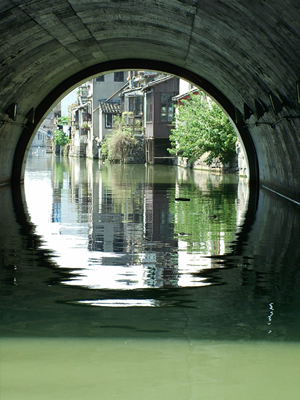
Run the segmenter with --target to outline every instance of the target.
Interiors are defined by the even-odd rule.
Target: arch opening
[[[18,187],[23,180],[27,156],[31,142],[40,124],[55,104],[65,96],[69,92],[79,85],[96,76],[119,70],[151,70],[170,74],[185,79],[205,92],[220,106],[227,115],[235,128],[238,137],[241,143],[248,162],[248,178],[251,185],[258,185],[259,178],[257,157],[255,147],[249,132],[242,121],[235,121],[235,109],[232,103],[213,85],[201,76],[191,72],[189,70],[165,62],[140,59],[125,59],[101,63],[85,69],[76,74],[71,76],[54,89],[37,107],[34,111],[32,118],[28,118],[27,124],[23,130],[17,145],[13,162],[12,177],[12,183],[14,188]]]

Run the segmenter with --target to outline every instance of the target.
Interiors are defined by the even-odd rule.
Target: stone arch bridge
[[[276,338],[285,336],[291,340],[299,340],[299,330],[291,331],[291,319],[299,316],[300,200],[299,134],[300,128],[299,90],[300,68],[300,2],[295,0],[8,0],[0,0],[0,262],[2,282],[9,282],[2,291],[0,335],[7,337],[24,334],[34,336],[42,325],[44,337],[59,335],[66,329],[66,320],[72,321],[67,335],[118,335],[120,324],[137,327],[128,334],[147,336],[160,335],[167,338],[171,329],[176,337],[227,338],[236,321],[242,322],[236,329],[240,337],[256,337],[252,316],[259,315],[262,326],[269,330],[267,323],[271,302],[275,302],[278,328]],[[111,308],[103,311],[101,331],[98,310],[91,306],[84,314],[80,308],[65,304],[66,299],[94,298],[95,294],[82,289],[70,292],[59,283],[65,279],[65,271],[54,266],[50,251],[42,249],[42,238],[37,235],[24,206],[22,183],[28,147],[40,123],[55,103],[70,90],[88,78],[98,74],[127,68],[165,71],[186,78],[203,88],[220,103],[230,116],[241,137],[248,156],[251,182],[263,186],[258,199],[255,194],[251,196],[245,220],[232,246],[232,253],[224,258],[225,267],[212,270],[212,281],[228,283],[221,292],[218,285],[199,290],[185,289],[169,292],[176,305],[186,296],[188,303],[183,307],[147,309]],[[146,292],[137,296],[160,296],[159,292]],[[207,306],[207,295],[214,299],[211,308]],[[37,262],[28,266],[27,254]],[[219,327],[211,333],[211,320]],[[15,286],[15,279],[20,279],[21,285]],[[287,304],[293,304],[293,314]],[[221,324],[226,319],[226,328]],[[110,293],[100,294],[109,297]]]
[[[300,122],[300,86],[298,81],[300,77],[300,3],[296,0],[254,0],[250,2],[246,0],[83,0],[2,0],[0,5],[0,185],[22,183],[27,150],[39,124],[58,100],[70,90],[88,78],[100,73],[120,69],[151,69],[169,72],[187,79],[200,86],[219,102],[234,122],[241,137],[248,157],[251,182],[258,183],[296,202],[300,202],[299,132]]]

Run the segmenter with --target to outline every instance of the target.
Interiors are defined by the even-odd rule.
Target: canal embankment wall
[[[205,152],[200,158],[193,162],[189,161],[187,157],[178,157],[174,160],[174,164],[180,167],[193,169],[198,170],[203,170],[212,172],[220,174],[221,173],[234,173],[246,178],[248,177],[248,171],[249,171],[245,154],[238,140],[236,146],[236,154],[229,163],[223,164],[218,158],[214,158],[212,164],[208,165],[205,160],[206,160],[209,154]]]

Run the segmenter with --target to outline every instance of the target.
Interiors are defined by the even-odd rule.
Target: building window
[[[148,122],[152,122],[153,114],[153,93],[147,93],[146,98],[146,121]]]
[[[124,72],[122,71],[118,71],[120,72],[115,72],[114,75],[114,82],[124,82]]]
[[[105,128],[110,129],[112,128],[113,119],[113,115],[111,114],[105,114]]]
[[[173,120],[174,109],[172,99],[173,95],[172,94],[162,93],[161,96],[161,122],[172,122]]]
[[[104,77],[106,76],[102,75],[97,77],[96,78],[96,82],[104,82],[105,78]]]
[[[135,98],[135,115],[138,115],[143,112],[142,108],[143,104],[142,102],[142,98],[139,96]]]
[[[142,97],[138,96],[134,96],[136,97],[129,97],[128,107],[129,111],[133,112],[136,116],[140,114],[143,110],[142,108],[143,104],[142,101]]]
[[[129,97],[129,111],[132,112],[134,111],[134,97]]]

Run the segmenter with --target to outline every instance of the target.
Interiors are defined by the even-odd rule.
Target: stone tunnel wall
[[[151,0],[96,1],[60,0],[19,1],[7,0],[0,3],[0,184],[12,183],[18,185],[23,173],[26,151],[39,124],[58,100],[81,82],[101,72],[107,72],[117,69],[154,69],[175,74],[195,83],[217,100],[235,122],[247,152],[251,179],[260,181],[263,185],[296,201],[300,202],[299,145],[300,112],[298,102],[297,85],[300,75],[299,53],[300,31],[300,5],[298,0],[283,1],[237,0],[232,2],[204,0],[166,0],[162,2]]]

